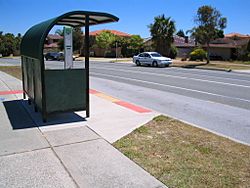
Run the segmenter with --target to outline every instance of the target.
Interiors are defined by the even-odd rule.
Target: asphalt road
[[[90,66],[91,88],[101,91],[130,102],[150,108],[159,112],[203,128],[216,133],[250,145],[250,74],[192,69],[170,68],[138,67],[132,64],[119,63],[115,64],[114,63],[92,62]]]
[[[138,67],[132,64],[126,63],[118,63],[90,62],[90,87],[126,101],[152,109],[168,116],[173,117],[218,134],[250,145],[250,74],[229,72],[214,71],[193,69],[171,68]],[[45,66],[50,69],[54,69],[63,68],[63,62],[53,61],[48,61]],[[0,65],[20,65],[20,60],[10,59],[3,64],[0,60]],[[84,68],[83,62],[74,62],[74,68]]]

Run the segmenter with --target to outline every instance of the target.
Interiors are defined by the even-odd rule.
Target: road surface
[[[223,136],[228,137],[234,140],[250,145],[250,74],[203,70],[193,69],[171,68],[138,67],[129,63],[118,63],[90,62],[90,87],[123,100],[152,109],[161,113],[181,120]],[[53,69],[63,68],[63,62],[53,61],[46,61],[46,68]],[[0,65],[20,65],[20,59],[9,59]],[[84,68],[84,62],[74,62],[74,68]]]
[[[177,118],[220,135],[225,136],[243,143],[250,144],[250,74],[192,69],[170,68],[138,67],[132,64],[118,63],[114,63],[92,62],[90,66],[90,72],[91,80],[90,87],[97,90],[104,92],[118,98],[143,106],[147,107],[169,116]]]

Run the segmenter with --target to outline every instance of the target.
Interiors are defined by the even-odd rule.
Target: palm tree
[[[168,56],[170,52],[171,45],[174,41],[173,34],[174,34],[176,30],[175,23],[172,19],[171,21],[171,17],[165,18],[164,14],[154,18],[154,23],[149,25],[150,30],[152,38],[153,43],[155,48],[157,52],[161,53],[163,55]]]

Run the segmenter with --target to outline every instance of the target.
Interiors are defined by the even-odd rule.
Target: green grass
[[[130,134],[116,142],[114,146],[158,179],[170,187],[249,187],[250,179],[250,147],[216,135],[211,133],[165,116],[158,116],[145,125],[137,129]]]

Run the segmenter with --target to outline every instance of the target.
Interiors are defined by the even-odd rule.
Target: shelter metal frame
[[[24,99],[28,96],[30,101],[34,103],[36,112],[38,110],[42,113],[43,121],[47,121],[47,115],[56,112],[60,112],[82,110],[86,110],[86,116],[90,117],[89,90],[89,26],[105,23],[116,22],[120,19],[113,15],[107,13],[86,11],[72,11],[74,12],[69,12],[62,15],[48,20],[35,25],[28,30],[23,37],[21,44],[22,78],[23,83]],[[65,25],[73,27],[85,27],[85,38],[84,42],[85,56],[85,69],[59,70],[45,70],[43,50],[46,37],[54,25]],[[61,90],[66,88],[70,82],[76,82],[72,84],[71,90],[76,93],[72,99],[69,95],[71,91],[66,89],[63,95]],[[58,81],[62,84],[55,84],[54,81]]]

